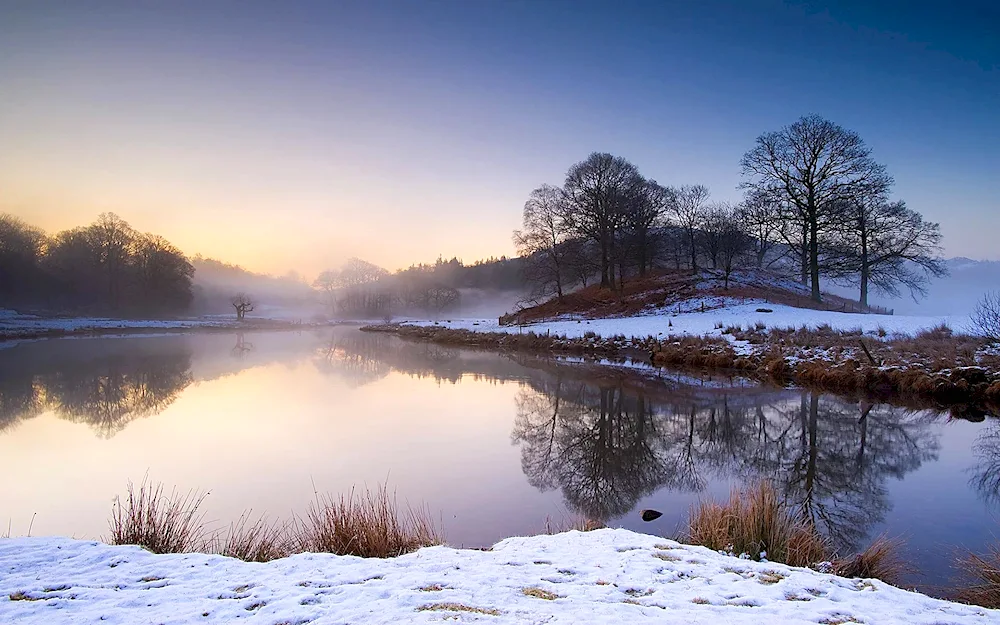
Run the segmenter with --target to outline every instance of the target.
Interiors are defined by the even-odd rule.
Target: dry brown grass
[[[492,608],[481,608],[458,603],[437,603],[433,604],[429,604],[418,607],[416,611],[439,611],[464,612],[496,616],[502,614],[499,610]]]
[[[217,537],[214,541],[217,545],[211,550],[222,555],[247,561],[264,562],[282,558],[291,554],[291,548],[288,523],[269,522],[263,514],[251,522],[251,510],[241,515],[238,521],[231,525],[225,535]]]
[[[522,594],[536,598],[551,601],[562,597],[561,596],[538,587],[527,587],[522,589]]]
[[[127,497],[116,497],[113,504],[112,515],[109,525],[110,536],[104,541],[114,545],[139,545],[154,553],[180,553],[199,550],[205,545],[203,518],[197,511],[208,494],[190,491],[183,495],[175,490],[166,495],[162,483],[151,483],[145,477],[138,487],[130,481],[127,486]]]
[[[365,557],[393,557],[427,546],[441,544],[442,540],[434,520],[426,509],[408,507],[402,512],[398,509],[394,493],[390,494],[385,485],[379,485],[374,492],[368,490],[356,495],[353,489],[349,494],[336,497],[318,495],[307,511],[306,517],[296,524],[296,551],[324,552]]]
[[[969,578],[971,583],[957,593],[957,598],[965,602],[988,608],[1000,609],[1000,545],[993,545],[986,555],[969,554],[958,563],[959,569]]]
[[[895,586],[910,569],[900,557],[900,551],[902,547],[902,541],[897,538],[890,538],[885,535],[880,535],[863,551],[850,558],[838,560],[833,563],[833,570],[837,575],[850,578],[875,578]]]
[[[716,550],[730,551],[736,554],[746,553],[758,561],[762,552],[766,552],[768,560],[796,566],[809,566],[825,559],[827,544],[815,527],[803,520],[781,500],[770,482],[761,482],[742,490],[734,489],[728,502],[723,504],[710,501],[702,502],[692,510],[689,521],[687,541]]]
[[[560,521],[556,521],[547,516],[545,521],[544,534],[551,535],[574,530],[583,532],[587,532],[608,527],[603,521],[591,519],[581,516],[577,516],[568,518],[564,518]]]

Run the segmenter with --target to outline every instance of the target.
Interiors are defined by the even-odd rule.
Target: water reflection
[[[543,490],[558,488],[571,508],[589,518],[607,521],[630,512],[641,498],[660,489],[700,492],[710,480],[774,479],[787,500],[798,506],[842,549],[853,549],[865,540],[871,527],[882,522],[890,506],[886,484],[888,478],[901,478],[937,456],[940,443],[926,415],[888,406],[873,407],[863,419],[856,404],[805,392],[720,387],[680,393],[672,387],[665,393],[628,384],[628,378],[592,380],[571,377],[568,369],[561,369],[541,380],[532,379],[519,393],[512,439],[521,446],[522,467],[530,483]]]
[[[184,343],[171,343],[153,351],[137,351],[126,343],[105,342],[92,344],[93,349],[61,349],[58,360],[41,359],[38,363],[4,359],[0,368],[0,429],[10,428],[19,421],[50,411],[64,419],[89,425],[99,437],[110,438],[134,420],[158,413],[174,401],[182,390],[191,383],[191,353]]]
[[[976,462],[970,471],[970,484],[977,492],[983,501],[993,506],[1000,506],[1000,422],[991,420],[973,443],[972,450]]]
[[[392,335],[361,333],[351,327],[321,333],[191,335],[140,339],[57,340],[26,344],[0,351],[0,434],[10,441],[17,423],[49,412],[64,420],[86,424],[98,435],[109,439],[137,419],[164,411],[194,382],[221,378],[278,362],[295,373],[287,378],[276,373],[283,366],[246,377],[258,385],[267,380],[282,380],[230,416],[213,387],[206,386],[185,409],[164,414],[164,422],[198,417],[175,427],[182,439],[193,436],[192,427],[210,430],[204,415],[211,415],[231,437],[235,428],[247,444],[282,411],[312,418],[285,446],[297,453],[316,440],[339,440],[345,430],[354,432],[336,455],[326,447],[317,451],[317,466],[342,473],[371,465],[373,474],[384,476],[387,462],[420,474],[410,439],[430,431],[420,444],[443,462],[455,455],[455,447],[437,446],[449,433],[464,427],[453,445],[466,446],[487,474],[508,470],[517,487],[547,500],[561,500],[570,511],[621,525],[647,496],[683,512],[699,495],[724,493],[726,486],[763,478],[774,480],[785,497],[801,508],[842,551],[860,546],[886,523],[892,524],[893,505],[913,510],[892,484],[931,466],[931,476],[968,471],[934,485],[933,497],[954,495],[1000,505],[1000,421],[989,420],[972,428],[944,428],[942,415],[885,406],[863,406],[832,396],[757,386],[730,379],[686,378],[677,374],[637,375],[633,372],[517,355],[472,351],[400,340]],[[396,389],[421,392],[420,401],[384,411],[382,428],[387,433],[373,437],[371,456],[352,455],[373,396],[400,394]],[[521,510],[525,496],[510,499],[503,510],[477,520],[480,525],[495,521],[494,539],[523,529],[512,520]],[[460,499],[483,497],[483,477],[459,475],[451,467],[444,473]],[[954,497],[956,509],[982,514],[976,505]],[[328,399],[335,392],[337,406],[354,406],[348,420]],[[412,427],[408,437],[393,438],[393,427]],[[481,419],[489,411],[496,427],[490,431]],[[950,466],[941,438],[950,436]],[[310,436],[309,431],[337,432],[337,436]],[[216,486],[214,474],[198,480]],[[487,407],[481,397],[500,397]],[[418,501],[423,492],[406,493]]]

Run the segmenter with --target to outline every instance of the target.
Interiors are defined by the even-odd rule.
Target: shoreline
[[[408,340],[468,348],[612,360],[636,359],[655,367],[684,368],[692,370],[735,374],[759,382],[787,387],[792,385],[874,403],[889,403],[913,408],[947,410],[955,417],[974,420],[1000,415],[1000,355],[987,349],[988,358],[980,359],[980,352],[971,353],[971,363],[901,352],[891,340],[881,341],[860,333],[831,331],[804,332],[801,337],[790,331],[759,328],[728,328],[723,330],[732,340],[724,336],[604,337],[590,334],[573,338],[554,334],[487,332],[398,323],[363,326],[360,331],[389,333]],[[944,333],[929,336],[922,345],[927,349],[967,349],[964,344],[954,345],[963,338]]]
[[[304,322],[269,319],[252,320],[240,322],[234,321],[195,320],[106,320],[112,323],[119,322],[123,325],[85,325],[70,328],[50,327],[7,329],[0,328],[0,344],[13,341],[23,341],[66,338],[85,338],[107,336],[225,332],[285,331],[310,330],[352,324],[352,322]]]

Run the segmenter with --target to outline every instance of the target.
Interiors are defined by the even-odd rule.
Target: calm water
[[[557,523],[582,514],[636,530],[673,533],[699,497],[726,497],[731,486],[756,478],[771,478],[845,551],[883,532],[907,538],[907,558],[926,573],[910,581],[927,589],[950,581],[952,557],[959,548],[982,549],[996,533],[1000,494],[1000,422],[951,422],[939,414],[878,406],[860,423],[858,405],[830,396],[667,374],[657,378],[618,369],[452,349],[340,328],[317,333],[204,334],[30,342],[0,349],[0,472],[0,517],[14,535],[58,534],[95,539],[104,533],[113,497],[146,474],[171,486],[209,490],[207,516],[225,525],[247,509],[283,517],[302,512],[316,489],[338,493],[359,485],[388,482],[401,499],[425,503],[442,521],[450,544],[482,547],[504,537],[541,531],[548,517]],[[645,525],[634,511],[648,506],[665,512],[662,519]]]

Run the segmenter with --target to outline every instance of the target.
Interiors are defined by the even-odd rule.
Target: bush
[[[394,494],[390,496],[384,484],[373,493],[367,490],[356,498],[353,488],[349,494],[335,499],[330,496],[318,496],[309,507],[305,518],[297,524],[296,551],[323,552],[364,557],[393,557],[416,550],[420,547],[441,544],[442,540],[436,526],[427,510],[408,508],[403,516],[398,511]]]
[[[119,496],[114,499],[110,524],[110,538],[104,541],[114,545],[139,545],[154,553],[178,553],[196,551],[204,546],[203,515],[198,515],[198,509],[207,494],[190,491],[186,494],[180,494],[175,490],[168,496],[164,493],[162,483],[152,484],[145,477],[137,489],[131,481],[127,484],[127,498],[123,501]]]
[[[767,560],[785,563],[794,566],[809,566],[826,559],[827,544],[812,524],[800,518],[797,513],[780,500],[774,486],[769,482],[761,482],[743,490],[733,489],[728,503],[702,502],[691,512],[687,536],[689,542],[716,550],[748,555],[757,561],[765,551]]]

